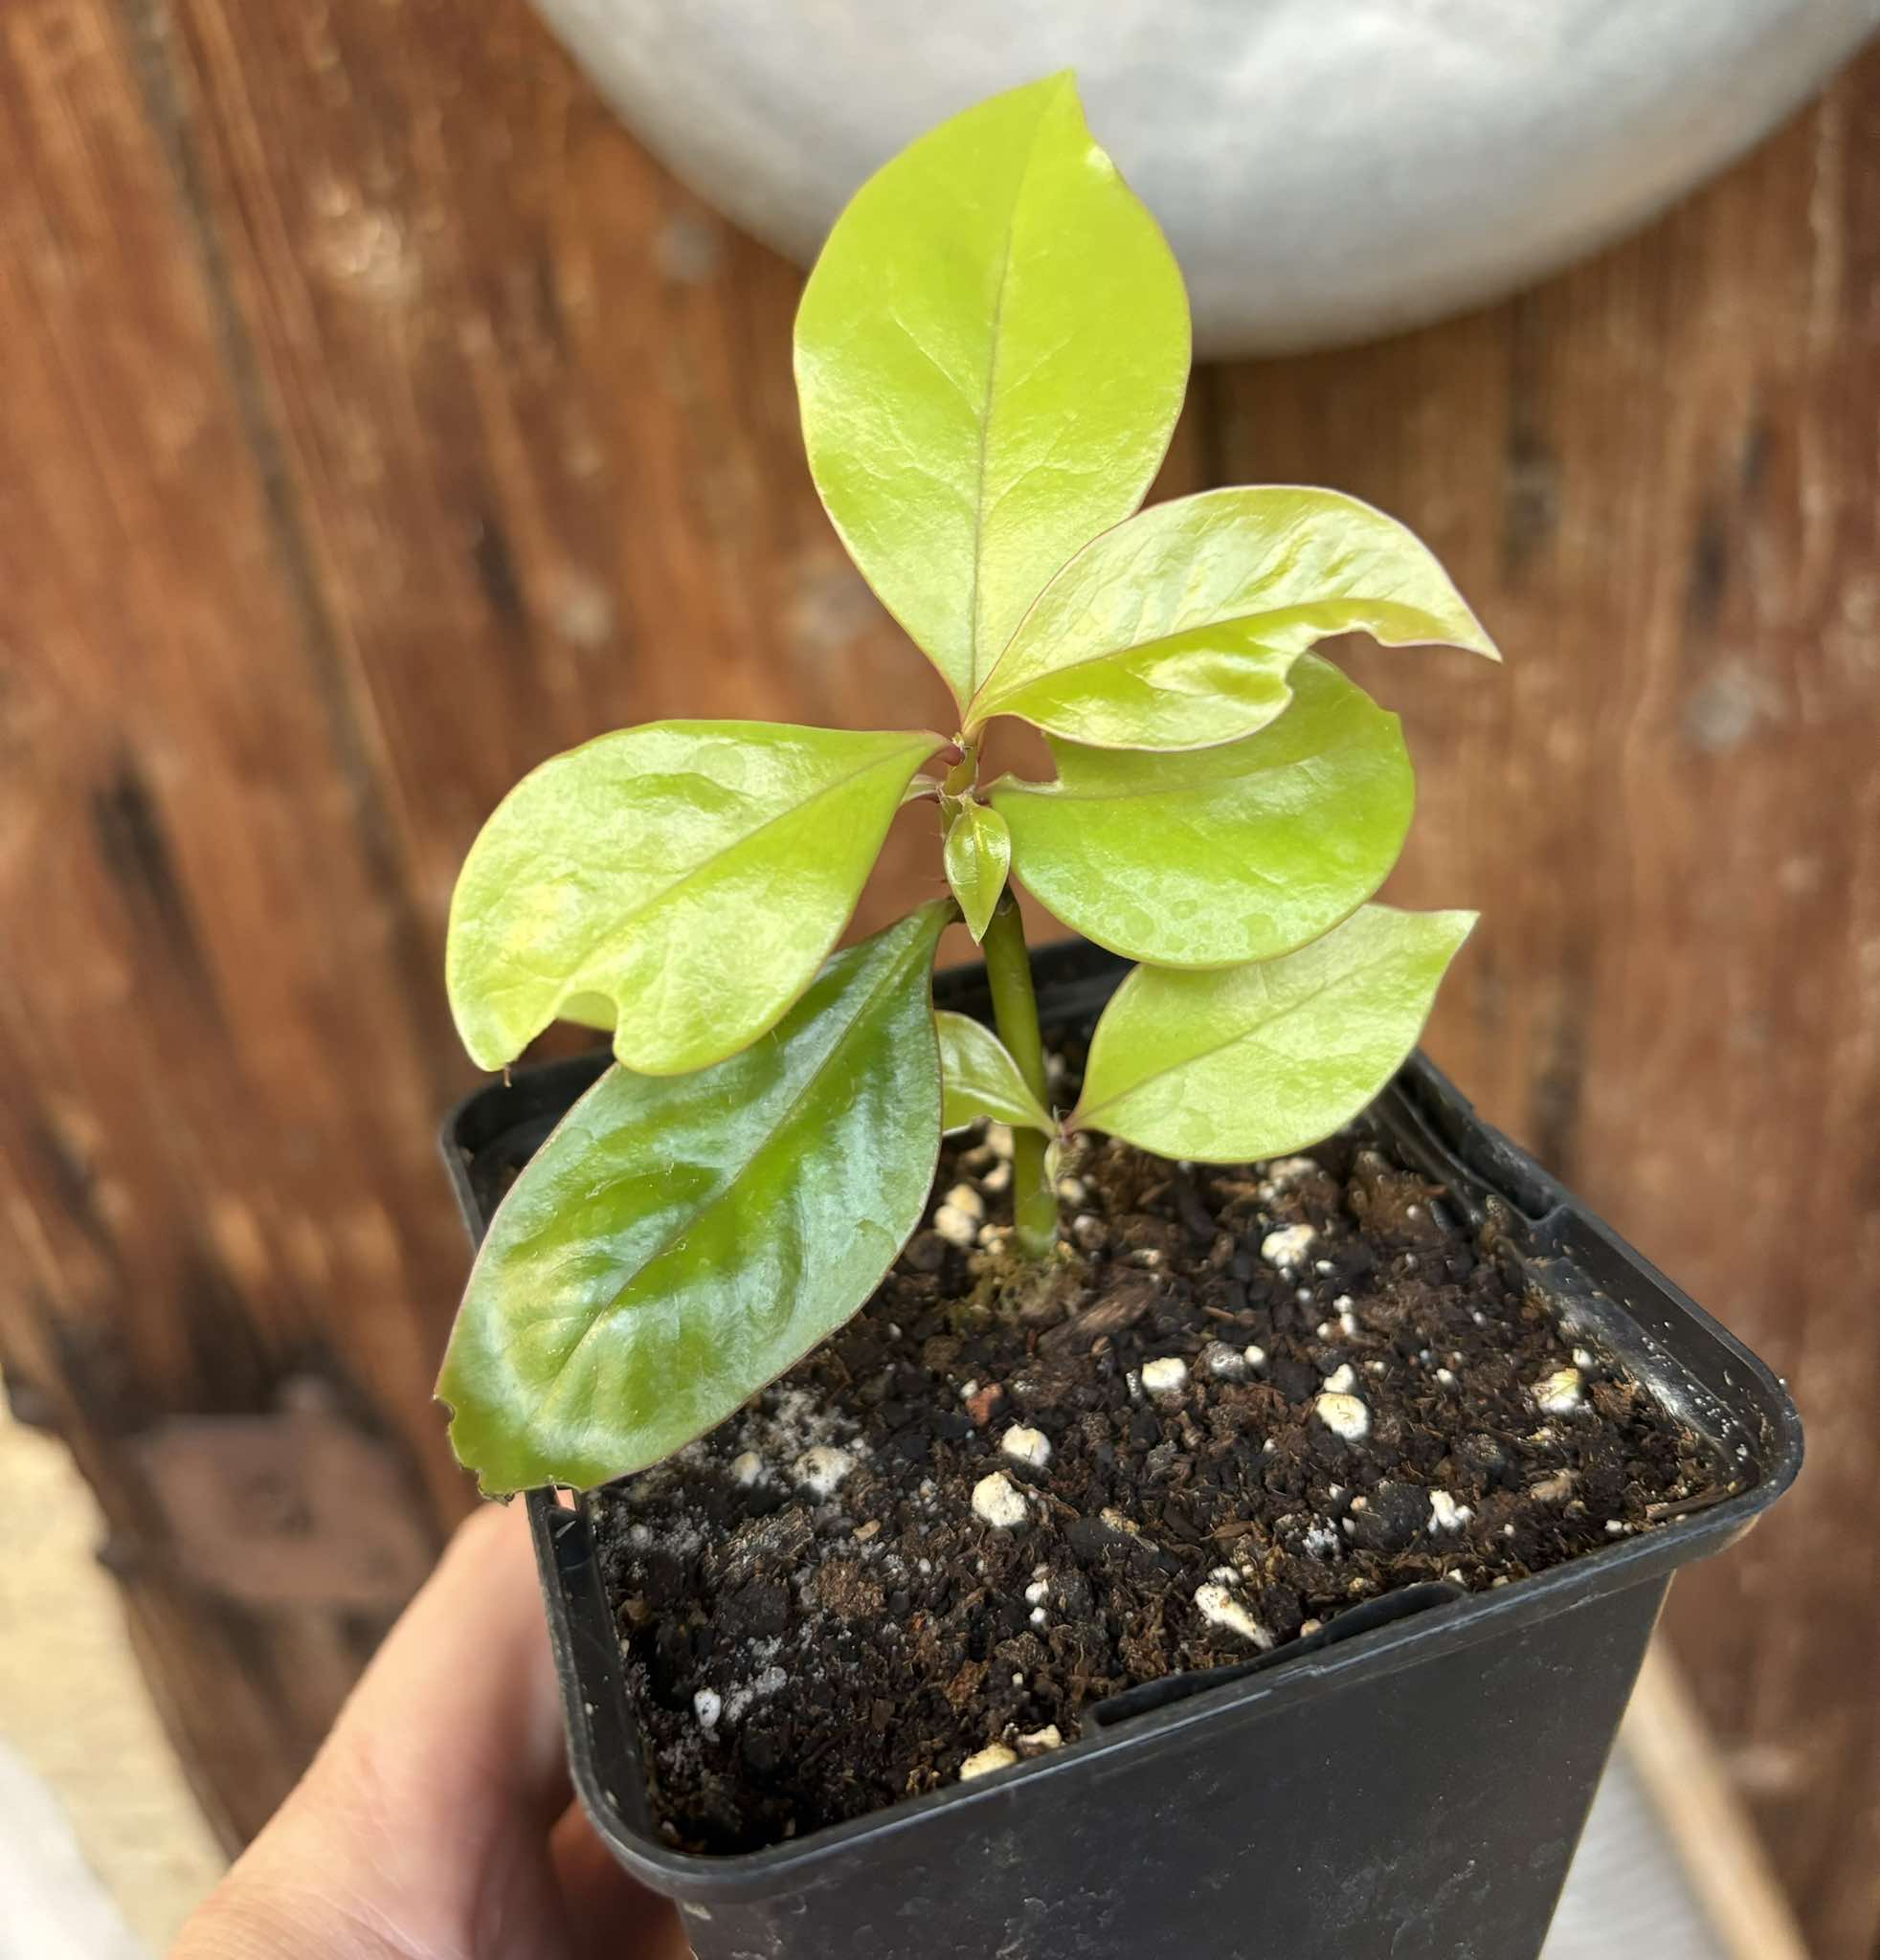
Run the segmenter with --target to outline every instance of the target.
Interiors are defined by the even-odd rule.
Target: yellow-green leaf
[[[1307,655],[1292,672],[1292,703],[1269,727],[1234,744],[1175,754],[1098,749],[1052,739],[1059,775],[1055,783],[1000,782],[991,795],[1010,827],[1017,876],[1057,917],[1089,939],[1128,957],[1167,966],[1212,967],[1273,958],[1317,938],[1377,891],[1400,852],[1414,806],[1414,776],[1399,722],[1326,661]]]
[[[867,181],[837,222],[809,279],[795,325],[795,369],[811,471],[833,522],[862,573],[964,703],[1051,575],[1081,545],[1137,507],[1165,452],[1185,390],[1191,339],[1182,279],[1159,230],[1088,133],[1072,78],[1064,74],[992,98],[920,138]]]
[[[943,1127],[951,1132],[983,1118],[1017,1127],[1030,1127],[1052,1136],[1057,1126],[1028,1088],[1016,1060],[991,1029],[972,1017],[949,1011],[937,1011],[934,1017],[939,1037],[944,1089]]]
[[[1297,656],[1327,635],[1361,630],[1386,645],[1444,643],[1500,657],[1435,558],[1407,528],[1355,499],[1319,488],[1225,488],[1153,506],[1098,538],[1063,568],[1033,607],[967,710],[969,737],[994,715],[1016,715],[1060,736],[1102,748],[1186,749],[1237,740],[1274,721],[1288,702],[1287,676]]]
[[[968,801],[961,804],[945,838],[944,860],[949,883],[961,907],[964,920],[975,944],[981,941],[1007,880],[1011,855],[1011,838],[1004,816],[982,803]]]
[[[1108,1131],[1156,1154],[1175,1159],[1236,1162],[1285,1154],[1321,1140],[1361,1111],[1386,1084],[1416,1044],[1444,972],[1477,916],[1469,912],[1408,913],[1371,904],[1310,945],[1277,959],[1205,971],[1138,967],[1111,998],[1092,1039],[1081,1101],[1070,1125]]]
[[[481,1067],[503,1067],[561,1013],[614,1030],[614,1053],[629,1069],[660,1076],[703,1067],[734,1053],[772,1027],[809,983],[843,929],[913,771],[942,745],[932,733],[859,733],[754,723],[669,721],[607,735],[538,767],[505,797],[474,844],[453,896],[446,959],[449,996],[464,1044]]]
[[[864,1304],[920,1219],[930,1190],[940,1138],[941,1080],[929,991],[932,953],[951,909],[938,902],[833,958],[770,1038],[711,1068],[663,1080],[610,1068],[541,1147],[498,1209],[473,1270],[436,1391],[453,1409],[452,1446],[491,1495],[552,1482],[585,1487],[658,1461],[724,1419]]]

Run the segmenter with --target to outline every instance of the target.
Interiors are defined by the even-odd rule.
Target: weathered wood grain
[[[1644,238],[1497,310],[1368,350],[1237,371],[1220,382],[1221,464],[1229,475],[1326,478],[1404,515],[1429,536],[1511,656],[1506,675],[1364,651],[1353,665],[1404,715],[1424,794],[1399,892],[1409,902],[1479,904],[1485,923],[1438,1011],[1430,1044],[1475,1097],[1789,1378],[1810,1426],[1810,1465],[1793,1500],[1741,1550],[1679,1581],[1669,1623],[1822,1955],[1871,1956],[1880,1938],[1880,1573],[1863,1520],[1880,1488],[1871,1385],[1880,1371],[1880,62],[1869,56],[1809,116]]]
[[[219,0],[10,0],[0,14],[0,1361],[21,1404],[66,1434],[103,1499],[140,1646],[205,1799],[232,1837],[264,1815],[467,1492],[448,1461],[427,1391],[463,1258],[429,1145],[438,1110],[475,1078],[457,1055],[436,978],[449,881],[478,821],[523,768],[601,728],[680,710],[877,725],[941,716],[937,686],[846,566],[802,467],[787,356],[797,275],[721,224],[642,156],[517,1],[343,0],[292,9]],[[1375,498],[1429,535],[1511,653],[1505,676],[1445,655],[1355,653],[1354,670],[1407,717],[1425,799],[1398,895],[1486,913],[1431,1039],[1475,1096],[1791,1375],[1812,1423],[1812,1467],[1778,1524],[1679,1591],[1673,1631],[1822,1955],[1871,1956],[1880,1938],[1880,1577],[1862,1521],[1880,1493],[1880,1440],[1863,1411],[1880,1361],[1880,60],[1868,58],[1806,117],[1648,234],[1505,306],[1373,348],[1201,374],[1164,487],[1245,478],[1323,479]],[[867,904],[936,888],[937,865],[911,812]]]

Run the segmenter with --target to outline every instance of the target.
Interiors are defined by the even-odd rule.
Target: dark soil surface
[[[934,1229],[918,1235],[867,1310],[742,1414],[668,1464],[602,1491],[592,1500],[660,1828],[675,1845],[727,1853],[800,1835],[948,1783],[989,1748],[988,1767],[1076,1740],[1093,1703],[1173,1673],[1244,1662],[1360,1603],[1421,1581],[1497,1587],[1637,1532],[1716,1484],[1712,1455],[1604,1356],[1559,1329],[1508,1251],[1467,1230],[1441,1193],[1354,1135],[1272,1165],[1182,1169],[1117,1144],[1096,1144],[1066,1178],[1067,1245],[1055,1271],[1024,1283],[1004,1248],[1010,1172],[998,1144],[965,1137],[943,1156]]]

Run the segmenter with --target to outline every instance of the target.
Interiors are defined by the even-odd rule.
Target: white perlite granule
[[[1207,1621],[1229,1630],[1264,1651],[1275,1645],[1270,1632],[1258,1622],[1222,1584],[1211,1581],[1198,1588],[1194,1596],[1196,1606]]]
[[[1041,1470],[1048,1462],[1052,1453],[1051,1443],[1041,1431],[1027,1425],[1015,1425],[1007,1429],[1000,1444],[1001,1452],[1031,1468]]]
[[[1028,1516],[1028,1506],[1023,1493],[1001,1472],[994,1472],[980,1480],[974,1486],[972,1497],[972,1509],[983,1522],[996,1528],[1010,1529],[1025,1524]]]
[[[1314,1172],[1319,1169],[1314,1159],[1301,1155],[1293,1155],[1272,1160],[1266,1167],[1267,1179],[1277,1185],[1285,1185],[1303,1175]]]
[[[832,1445],[820,1444],[804,1451],[793,1466],[797,1481],[818,1498],[832,1496],[856,1466],[855,1459],[846,1451]]]
[[[993,1744],[967,1758],[962,1764],[959,1772],[960,1781],[972,1780],[1016,1764],[1019,1759],[1013,1749],[1002,1744]]]
[[[1261,1249],[1262,1257],[1282,1271],[1295,1270],[1304,1259],[1316,1236],[1315,1229],[1307,1223],[1276,1228],[1263,1238]]]
[[[1370,1423],[1368,1408],[1361,1398],[1354,1394],[1328,1391],[1315,1397],[1314,1410],[1319,1420],[1330,1430],[1347,1442],[1354,1442],[1363,1438],[1369,1432]]]
[[[981,1221],[964,1210],[950,1203],[943,1203],[936,1209],[931,1227],[937,1235],[951,1243],[964,1249],[976,1244]]]
[[[1459,1504],[1451,1494],[1442,1489],[1432,1489],[1430,1493],[1431,1515],[1429,1527],[1432,1531],[1454,1532],[1462,1530],[1475,1516],[1471,1507]]]
[[[787,1685],[789,1677],[785,1669],[778,1665],[772,1664],[764,1668],[752,1681],[732,1689],[726,1702],[724,1710],[725,1720],[738,1722],[755,1701],[773,1695]]]
[[[1331,1374],[1324,1377],[1324,1387],[1327,1392],[1339,1394],[1351,1394],[1357,1386],[1356,1376],[1350,1363],[1346,1361]]]
[[[1204,1349],[1200,1358],[1202,1365],[1211,1376],[1220,1379],[1236,1380],[1245,1373],[1248,1364],[1244,1355],[1225,1342],[1211,1342]]]
[[[1571,1366],[1555,1370],[1541,1380],[1532,1391],[1536,1406],[1549,1414],[1563,1414],[1573,1413],[1581,1407],[1583,1400],[1583,1380],[1579,1369]]]
[[[1152,1394],[1175,1394],[1181,1392],[1188,1380],[1188,1368],[1185,1359],[1171,1356],[1153,1359],[1145,1363],[1141,1371],[1142,1388]]]

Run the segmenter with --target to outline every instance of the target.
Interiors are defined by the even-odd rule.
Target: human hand
[[[522,1505],[484,1509],[466,1523],[360,1682],[305,1777],[181,1933],[170,1960],[683,1960],[688,1950],[670,1907],[621,1874],[570,1797],[559,1704]]]

